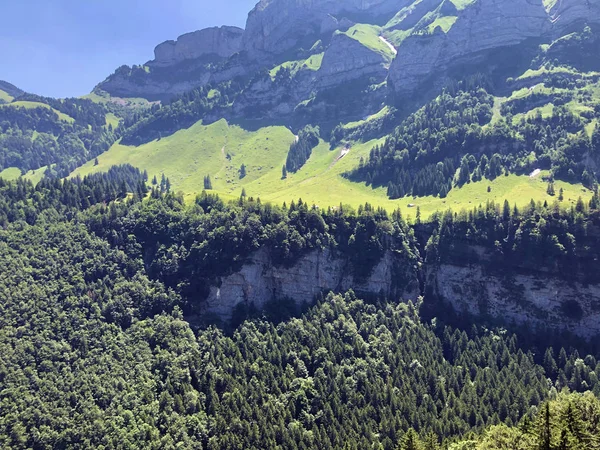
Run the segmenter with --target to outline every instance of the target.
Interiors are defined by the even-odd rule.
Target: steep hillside
[[[25,93],[6,82],[1,82],[3,100],[0,104],[0,173],[3,178],[14,178],[18,172],[38,181],[47,168],[49,176],[65,176],[85,162],[99,155],[111,147],[118,135],[119,120],[113,112],[118,111],[84,99],[68,99],[58,100]]]
[[[573,204],[580,195],[589,198],[595,189],[599,164],[597,125],[600,111],[598,52],[597,0],[550,3],[534,0],[524,2],[423,0],[411,1],[397,0],[302,2],[295,0],[262,0],[249,14],[246,30],[229,27],[200,30],[157,46],[154,60],[142,66],[123,67],[99,86],[91,97],[105,105],[121,105],[125,109],[121,141],[96,160],[94,155],[76,174],[105,170],[113,163],[131,163],[160,178],[163,174],[190,200],[207,186],[227,196],[239,196],[243,190],[267,200],[286,201],[300,197],[321,205],[360,204],[369,200],[393,209],[399,206],[414,217],[417,207],[425,214],[449,207],[458,209],[490,200],[514,200],[513,192],[523,192],[516,200],[522,206],[532,199],[551,202],[560,196],[564,205]],[[291,172],[287,166],[293,138],[306,126],[318,127],[321,145],[303,151],[302,163]],[[256,144],[243,144],[242,135],[254,137]],[[147,107],[132,111],[143,100]],[[227,151],[229,147],[242,149],[237,153]]]

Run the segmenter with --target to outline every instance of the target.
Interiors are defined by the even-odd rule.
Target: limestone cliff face
[[[317,74],[318,84],[324,88],[334,86],[365,77],[374,77],[374,85],[385,80],[387,73],[388,62],[384,56],[364,46],[356,40],[343,33],[337,33],[333,38],[330,45],[324,55],[321,67]]]
[[[450,303],[456,311],[469,313],[475,316],[486,316],[494,318],[503,323],[524,324],[561,330],[568,330],[585,338],[600,334],[600,284],[585,284],[578,282],[568,282],[543,271],[535,272],[516,272],[509,276],[496,272],[487,272],[481,264],[468,267],[446,264],[427,268],[427,286],[442,300]]]
[[[205,29],[182,35],[175,41],[167,41],[157,46],[155,50],[155,60],[150,64],[158,66],[167,66],[174,65],[187,60],[191,60],[209,56],[213,56],[225,59],[238,52],[241,48],[241,42],[244,30],[236,27],[223,26]]]
[[[203,313],[216,315],[227,322],[238,305],[253,306],[260,310],[269,302],[288,298],[299,304],[310,303],[320,292],[353,290],[359,294],[384,295],[393,300],[416,300],[421,295],[425,295],[425,302],[438,300],[449,303],[458,312],[495,319],[498,323],[567,330],[583,337],[591,337],[600,334],[600,285],[576,280],[567,281],[553,268],[522,265],[505,270],[490,269],[494,257],[487,248],[465,244],[464,250],[475,256],[470,265],[447,261],[437,264],[426,264],[420,269],[401,255],[387,252],[365,280],[354,280],[351,263],[327,250],[308,253],[290,267],[275,266],[266,249],[258,250],[237,273],[221,278],[202,305]]]
[[[364,16],[376,17],[394,14],[398,11],[412,2],[411,0],[261,0],[250,13],[248,19],[242,45],[243,49],[252,54],[275,55],[281,54],[297,46],[306,36],[316,36],[333,31],[338,28],[336,21],[343,18],[344,14],[349,15],[360,14]]]
[[[359,293],[383,294],[396,298],[416,298],[419,294],[419,284],[415,268],[407,263],[403,258],[388,252],[372,271],[368,279],[362,281],[353,279],[351,268],[347,261],[334,255],[328,251],[314,251],[308,254],[291,267],[275,267],[265,249],[254,254],[249,262],[235,274],[222,278],[219,286],[213,287],[205,304],[205,312],[215,314],[226,320],[230,318],[235,308],[240,304],[253,305],[259,309],[272,300],[288,298],[300,303],[311,302],[321,291],[342,291],[352,289]],[[407,282],[399,283],[394,279],[399,272]]]
[[[554,26],[560,33],[572,32],[574,27],[581,26],[585,24],[600,23],[600,0],[558,0],[550,12],[552,21]]]
[[[397,94],[408,95],[414,92],[428,78],[454,66],[461,64],[474,62],[488,51],[517,45],[531,38],[538,38],[551,31],[552,23],[549,16],[540,0],[479,0],[460,13],[453,27],[445,34],[439,27],[433,34],[423,35],[414,35],[406,39],[400,47],[390,70],[389,78]]]

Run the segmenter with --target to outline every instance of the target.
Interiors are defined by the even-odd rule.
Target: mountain
[[[27,93],[0,81],[0,449],[372,449],[386,450],[597,449],[600,419],[600,273],[600,32],[598,0],[261,0],[249,14],[246,28],[222,27],[195,31],[156,46],[154,61],[118,69],[85,98],[53,99]]]
[[[0,103],[6,103],[11,101],[15,98],[20,96],[24,94],[24,91],[9,83],[0,79]]]

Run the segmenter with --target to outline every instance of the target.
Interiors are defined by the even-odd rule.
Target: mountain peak
[[[241,41],[244,30],[240,28],[231,26],[224,26],[222,27],[212,27],[185,34],[179,37],[176,41],[170,40],[162,43],[155,48],[155,59],[152,64],[159,66],[167,66],[176,64],[187,60],[196,59],[209,56],[215,56],[221,58],[228,58],[239,51],[241,47]]]

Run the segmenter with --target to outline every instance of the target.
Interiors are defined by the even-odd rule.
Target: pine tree
[[[585,205],[581,197],[582,196],[580,196],[577,201],[576,206],[576,211],[580,213],[586,212],[585,211]]]
[[[208,175],[204,177],[204,189],[207,190],[211,190],[213,189],[210,175]]]
[[[399,445],[399,450],[422,450],[423,448],[416,432],[412,428],[405,434],[400,447]]]
[[[551,196],[554,196],[555,194],[555,190],[554,183],[555,182],[551,181],[548,183],[547,190],[547,194]]]
[[[511,214],[510,205],[508,201],[508,200],[505,199],[503,206],[503,219],[504,221],[508,221],[510,218]]]
[[[246,177],[247,173],[245,164],[243,164],[240,166],[239,173],[239,178],[242,179]]]
[[[287,169],[285,165],[283,165],[282,168],[282,179],[287,179]]]
[[[546,402],[543,410],[541,413],[540,421],[539,440],[539,450],[552,450],[551,441],[551,421],[550,406],[549,402]]]
[[[564,199],[564,189],[561,187],[559,191],[559,195],[558,199],[561,203]]]

